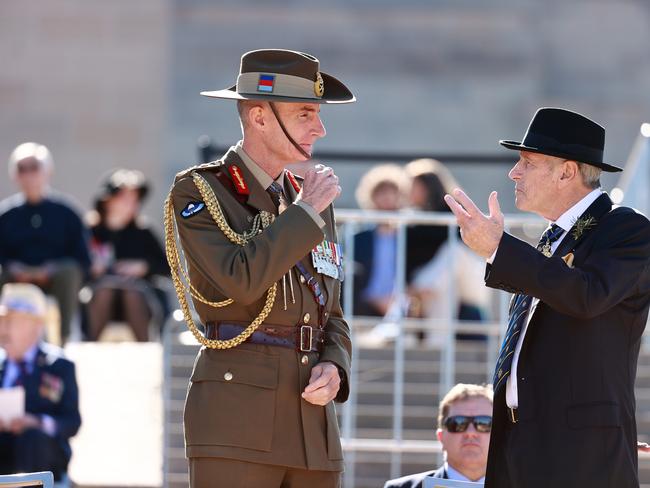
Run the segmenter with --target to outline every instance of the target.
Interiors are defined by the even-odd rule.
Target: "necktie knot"
[[[556,242],[562,235],[565,231],[561,227],[556,224],[552,224],[543,234],[537,246],[538,250],[543,252],[547,257],[551,255],[551,248],[552,244]]]
[[[274,181],[270,185],[267,190],[271,193],[279,196],[283,193],[283,189],[282,189],[281,185]]]
[[[276,207],[280,213],[287,207],[287,200],[284,194],[283,187],[278,183],[275,180],[268,188],[267,190]]]

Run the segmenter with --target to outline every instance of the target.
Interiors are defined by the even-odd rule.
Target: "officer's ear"
[[[249,126],[257,130],[265,130],[268,125],[268,113],[270,110],[259,103],[251,103],[247,111],[247,121]]]

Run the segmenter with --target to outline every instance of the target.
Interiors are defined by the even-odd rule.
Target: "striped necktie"
[[[513,356],[519,335],[528,316],[528,313],[533,297],[525,294],[516,294],[513,301],[508,320],[508,327],[501,348],[497,362],[494,375],[493,382],[495,392],[503,384],[506,377],[510,374],[512,365]],[[536,248],[543,253],[547,248],[550,253],[550,246],[562,236],[564,230],[556,224],[552,224],[543,234]]]
[[[19,370],[19,374],[14,381],[13,386],[24,386],[26,379],[29,374],[27,363],[24,359],[17,362]]]

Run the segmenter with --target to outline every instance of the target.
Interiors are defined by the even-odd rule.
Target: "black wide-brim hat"
[[[318,59],[308,54],[296,51],[277,49],[266,49],[247,52],[242,56],[237,83],[229,88],[215,91],[202,91],[201,95],[216,98],[240,100],[260,100],[280,102],[331,104],[351,103],[357,99],[345,85],[333,76],[320,71],[320,64]]]
[[[500,144],[509,149],[539,153],[589,164],[597,167],[607,172],[620,172],[622,168],[603,162],[603,158],[605,138],[605,129],[597,123],[578,113],[560,108],[545,108],[538,109],[531,121],[522,141],[499,140]]]

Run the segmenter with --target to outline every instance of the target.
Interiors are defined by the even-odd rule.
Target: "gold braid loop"
[[[214,340],[208,339],[202,334],[193,320],[186,294],[190,294],[194,298],[203,303],[216,308],[224,307],[234,302],[231,298],[218,302],[212,302],[204,298],[192,284],[189,276],[183,266],[176,239],[176,229],[173,204],[170,192],[165,202],[164,214],[165,242],[167,260],[170,267],[172,280],[184,317],[189,329],[198,342],[207,348],[216,349],[227,349],[235,347],[247,340],[269,315],[275,302],[277,290],[277,282],[268,289],[265,303],[260,313],[242,333],[230,340]],[[270,212],[261,211],[255,218],[251,229],[243,234],[238,234],[229,226],[214,192],[205,178],[196,172],[192,172],[192,178],[211,216],[219,228],[230,241],[241,246],[245,245],[264,228],[268,227],[273,220],[273,216]]]

